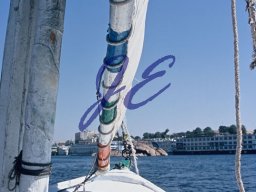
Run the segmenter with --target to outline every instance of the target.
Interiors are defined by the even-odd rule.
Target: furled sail
[[[252,61],[250,67],[252,69],[254,69],[256,66],[256,15],[255,4],[255,0],[246,0],[246,9],[248,12],[249,20],[248,22],[251,27],[251,32],[253,43],[253,50]]]
[[[144,39],[144,34],[146,14],[147,10],[148,0],[128,0],[124,1],[116,0],[110,0],[110,20],[109,31],[107,37],[108,47],[106,56],[104,60],[104,66],[102,69],[102,81],[98,81],[102,85],[103,95],[101,102],[102,113],[100,115],[99,137],[98,164],[98,170],[109,170],[110,144],[114,136],[121,125],[126,112],[126,108],[124,104],[124,99],[131,87],[141,56]]]

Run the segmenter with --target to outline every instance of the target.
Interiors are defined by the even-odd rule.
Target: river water
[[[238,190],[235,179],[234,163],[235,155],[198,155],[184,156],[186,155],[176,156],[171,155],[166,157],[138,157],[138,167],[140,171],[140,175],[157,185],[168,192],[238,192]],[[50,184],[86,175],[91,167],[94,157],[82,156],[52,156],[53,170],[50,179]],[[247,192],[256,192],[256,155],[242,155],[242,175],[246,191]],[[111,157],[112,167],[113,165],[123,159],[120,157]]]

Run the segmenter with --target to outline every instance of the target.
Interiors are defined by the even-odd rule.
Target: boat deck
[[[164,192],[165,191],[155,185],[149,181],[134,173],[127,169],[117,170],[119,169],[114,169],[104,174],[99,175],[95,175],[84,184],[86,185],[81,185],[77,191],[82,192],[121,192],[119,191],[126,192],[160,192]],[[58,183],[49,187],[49,192],[59,192],[57,191],[66,192],[73,192],[77,185],[78,185],[84,181],[85,177],[81,177],[75,179]]]

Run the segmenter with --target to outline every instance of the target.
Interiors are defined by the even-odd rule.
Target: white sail
[[[59,183],[50,187],[50,191],[72,191],[111,192],[120,192],[118,191],[129,192],[131,191],[136,192],[164,192],[164,191],[149,181],[130,171],[127,167],[123,166],[110,170],[110,163],[109,159],[110,153],[110,144],[116,132],[121,126],[125,115],[126,109],[124,102],[126,95],[130,91],[134,77],[138,67],[142,51],[144,39],[145,22],[148,2],[148,0],[128,0],[124,1],[114,0],[110,0],[110,27],[108,37],[108,44],[109,43],[105,64],[106,69],[104,70],[103,79],[101,83],[103,88],[103,97],[101,101],[102,112],[100,118],[100,123],[99,130],[100,134],[98,144],[99,148],[97,158],[97,165],[98,171],[88,177],[83,177]],[[119,56],[123,57],[121,61],[107,63],[106,59],[111,59]],[[125,86],[125,89],[120,92],[114,92]],[[115,93],[108,95],[111,90]],[[109,36],[113,35],[112,40]],[[122,75],[118,78],[117,78],[120,74]],[[122,72],[126,69],[124,73]]]
[[[120,34],[124,31],[130,30],[128,37],[125,39],[127,44],[127,51],[124,51],[128,59],[128,64],[124,74],[120,79],[119,85],[114,89],[117,90],[125,85],[125,89],[120,92],[113,95],[108,99],[109,103],[117,101],[116,108],[116,115],[114,119],[111,123],[101,122],[100,127],[100,132],[108,133],[110,134],[100,134],[99,139],[99,144],[106,148],[104,149],[99,148],[99,152],[98,157],[103,159],[107,162],[103,162],[104,166],[101,170],[108,170],[107,163],[109,166],[109,160],[107,160],[108,155],[110,151],[109,145],[117,131],[120,127],[124,118],[126,110],[126,106],[124,104],[124,99],[130,89],[132,85],[133,80],[138,67],[141,56],[143,46],[144,38],[145,24],[148,0],[135,0],[129,1],[111,3],[110,22],[110,29]],[[103,96],[106,96],[109,90],[118,74],[119,73],[113,73],[107,70],[105,70],[103,77],[104,77]],[[105,155],[101,155],[101,153],[105,153]],[[117,43],[116,47],[120,45]],[[124,44],[124,41],[120,43]],[[117,52],[119,51],[113,50]]]
[[[132,33],[129,39],[128,44],[127,57],[129,58],[129,62],[121,84],[120,87],[125,86],[126,86],[126,89],[120,93],[120,101],[118,102],[117,109],[118,107],[117,118],[115,124],[115,132],[120,127],[124,118],[126,110],[126,106],[124,104],[124,99],[130,89],[132,85],[133,80],[138,67],[141,56],[143,46],[144,38],[145,23],[146,15],[147,10],[148,0],[139,0],[135,1],[135,10],[132,25]]]

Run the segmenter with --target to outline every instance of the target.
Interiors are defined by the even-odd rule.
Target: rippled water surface
[[[208,155],[174,156],[170,156],[166,157],[138,157],[138,166],[140,171],[140,175],[162,188],[168,192],[202,192],[237,192],[238,190],[235,180],[234,161],[234,155]],[[88,172],[94,159],[93,157],[77,156],[52,156],[53,167],[53,171],[50,179],[50,183],[54,183],[86,175]],[[249,192],[256,192],[256,155],[242,155],[242,175],[246,191]],[[112,166],[123,158],[112,157]]]

